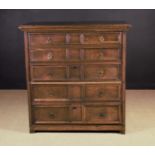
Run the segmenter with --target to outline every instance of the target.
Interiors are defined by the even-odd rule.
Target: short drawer
[[[85,100],[93,101],[94,100],[113,101],[117,100],[117,101],[121,99],[121,85],[119,84],[95,84],[97,85],[93,84],[89,84],[85,86]]]
[[[103,49],[97,49],[93,48],[95,49],[85,49],[84,52],[84,60],[89,61],[120,61],[121,59],[121,50],[116,48],[117,49],[105,49],[107,48]]]
[[[32,66],[31,67],[31,77],[32,81],[47,81],[51,80],[52,81],[56,80],[57,81],[62,81],[67,79],[67,67],[65,66],[42,66],[44,65],[40,66],[42,65],[36,66],[38,65],[34,66],[36,65]]]
[[[55,105],[51,106],[37,106],[33,108],[33,112],[34,122],[37,124],[41,124],[58,123],[66,123],[73,122],[82,121],[83,116],[82,111],[82,107],[79,105],[60,105]]]
[[[85,119],[88,123],[97,124],[108,124],[121,123],[121,115],[120,106],[103,106],[93,105],[89,105],[91,106],[86,106],[85,109]]]
[[[113,33],[107,32],[101,33],[97,33],[93,32],[95,33],[91,32],[93,33],[81,33],[80,36],[80,43],[83,44],[97,44],[112,43],[121,43],[121,34],[116,32],[111,32]]]
[[[41,102],[42,101],[67,101],[76,100],[80,100],[80,99],[82,95],[81,93],[82,87],[83,86],[79,85],[74,84],[76,85],[60,84],[38,84],[36,85],[32,85],[32,95],[33,101],[34,101],[38,102],[37,101]]]
[[[34,122],[39,124],[39,123],[60,122],[65,122],[69,121],[69,106],[58,106],[48,107],[41,106],[33,108],[33,112]]]
[[[66,61],[66,49],[64,48],[51,48],[49,49],[40,49],[30,50],[30,62],[49,62],[62,61]]]
[[[29,39],[30,48],[31,47],[33,48],[37,47],[46,46],[56,44],[64,44],[65,42],[65,33],[57,33],[53,34],[49,33],[46,34],[44,33],[40,34],[30,34]]]
[[[120,65],[115,65],[99,64],[87,64],[86,66],[85,64],[84,70],[84,74],[85,80],[120,80],[121,74],[120,76],[121,71],[119,70],[121,70]]]
[[[81,72],[81,65],[79,64],[68,64],[70,65],[63,64],[65,65],[32,65],[31,68],[31,77],[32,81],[59,81],[80,80],[82,75]]]

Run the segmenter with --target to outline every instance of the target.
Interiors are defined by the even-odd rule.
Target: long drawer
[[[34,102],[43,101],[79,101],[83,100],[90,101],[119,101],[121,98],[121,85],[119,84],[40,84],[34,85],[34,83],[31,87],[32,93],[32,99]]]
[[[99,33],[91,32],[89,33],[60,33],[36,34],[30,34],[29,40],[31,48],[43,46],[43,47],[47,45],[60,44],[103,44],[108,42],[109,43],[120,43],[121,41],[121,34],[118,32],[107,32]]]
[[[30,62],[46,62],[50,63],[60,61],[65,61],[63,62],[70,61],[107,61],[120,61],[121,59],[121,50],[116,48],[108,48],[110,49],[102,48],[95,48],[91,49],[85,48],[86,49],[74,48],[62,48],[58,47],[56,48],[52,47],[54,48],[42,49],[36,49],[30,50]]]
[[[81,81],[93,81],[98,80],[96,81],[115,80],[121,80],[121,69],[120,65],[116,64],[62,64],[58,65],[32,65],[31,68],[31,80],[34,81],[74,81],[72,80]]]
[[[51,106],[35,106],[33,109],[33,117],[34,123],[39,124],[52,124],[52,123],[56,124],[61,123],[59,124],[66,123],[79,123],[84,124],[82,123],[89,124],[112,124],[121,123],[121,117],[120,113],[121,109],[120,106],[112,105],[114,106],[104,106],[102,105],[92,106],[70,105],[55,105]]]

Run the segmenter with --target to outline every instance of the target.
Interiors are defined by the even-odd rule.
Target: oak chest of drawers
[[[71,23],[59,24],[52,23],[54,24],[28,24],[19,26],[20,29],[24,31],[26,65],[28,94],[29,102],[29,110],[30,132],[41,131],[117,131],[123,133],[125,132],[125,76],[126,42],[126,33],[130,26],[127,24],[95,24],[91,23],[75,24]]]

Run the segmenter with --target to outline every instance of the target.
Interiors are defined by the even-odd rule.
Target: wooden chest
[[[27,84],[29,103],[30,132],[41,131],[117,131],[123,133],[125,132],[125,76],[126,42],[126,33],[130,26],[128,24],[88,23],[79,24],[71,23],[53,23],[49,24],[28,24],[19,26],[20,29],[24,31],[26,67],[27,77]]]

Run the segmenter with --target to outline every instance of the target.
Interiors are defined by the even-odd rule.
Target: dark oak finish
[[[19,26],[20,29],[24,31],[27,80],[29,104],[29,110],[30,132],[41,131],[116,131],[124,133],[125,131],[125,81],[126,47],[126,31],[129,29],[130,25],[126,24],[91,24],[54,24],[44,25],[28,24]]]

